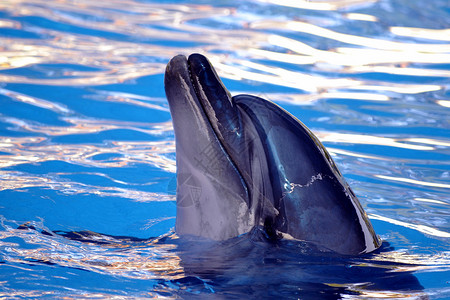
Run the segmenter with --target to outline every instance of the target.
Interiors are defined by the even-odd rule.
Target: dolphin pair
[[[231,96],[207,59],[199,54],[192,54],[187,58],[181,54],[171,59],[167,66],[165,76],[165,88],[173,121],[176,143],[177,183],[177,204],[176,233],[181,236],[196,236],[221,241],[249,232],[254,228],[261,228],[270,240],[285,238],[307,241],[321,248],[346,255],[353,255],[371,252],[380,246],[380,241],[359,201],[341,174],[327,151],[314,134],[296,118],[274,103],[254,96],[246,95]]]

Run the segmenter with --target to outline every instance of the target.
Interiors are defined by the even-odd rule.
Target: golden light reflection
[[[257,0],[260,2],[269,3],[284,6],[303,9],[318,10],[337,10],[359,5],[363,4],[366,5],[377,2],[379,0],[336,0],[328,1],[306,0]]]
[[[450,238],[450,233],[448,232],[442,231],[426,225],[414,224],[409,223],[382,216],[377,214],[369,214],[369,217],[372,219],[383,221],[396,225],[412,229],[423,233],[429,235],[445,238]]]
[[[450,205],[450,203],[447,203],[439,200],[424,198],[417,198],[417,197],[412,200],[416,201],[430,203],[444,205]]]
[[[445,107],[449,107],[450,109],[450,100],[437,100],[436,103],[441,106]]]
[[[43,60],[37,57],[23,56],[22,57],[16,56],[7,56],[7,53],[1,53],[0,56],[0,70],[4,69],[8,69],[24,67],[30,65],[41,63]]]
[[[204,5],[181,5],[126,2],[127,11],[121,10],[122,1],[103,3],[101,9],[95,4],[85,1],[78,5],[66,2],[56,2],[54,7],[48,7],[43,0],[35,0],[35,6],[24,2],[13,11],[16,15],[37,15],[60,22],[92,29],[135,36],[144,39],[158,39],[204,43],[208,46],[200,48],[170,47],[165,44],[137,43],[66,32],[62,33],[48,28],[40,28],[40,33],[54,37],[45,46],[32,39],[4,40],[4,48],[0,53],[0,67],[8,69],[43,64],[63,63],[98,68],[97,70],[84,71],[69,68],[59,76],[27,77],[9,74],[0,74],[1,82],[73,86],[82,85],[87,86],[119,83],[148,75],[163,74],[166,63],[160,63],[161,59],[168,59],[179,53],[204,52],[216,63],[220,75],[236,80],[245,79],[315,92],[326,89],[364,89],[369,92],[361,95],[364,99],[380,100],[382,96],[370,92],[373,85],[375,90],[414,93],[439,90],[442,86],[417,84],[413,87],[406,84],[399,88],[391,83],[376,85],[360,80],[340,79],[270,68],[266,65],[259,66],[250,60],[260,58],[301,65],[313,65],[320,70],[345,73],[375,72],[414,76],[450,76],[446,70],[410,66],[398,67],[403,64],[426,63],[444,63],[450,60],[450,45],[409,43],[358,36],[342,33],[305,22],[289,20],[281,21],[268,18],[249,19],[237,9]],[[281,29],[289,32],[301,32],[365,48],[354,48],[318,49],[297,40],[265,32],[261,29]],[[325,10],[334,10],[356,5],[369,5],[377,1],[288,1],[282,2],[262,1],[279,5]],[[190,21],[231,17],[242,24],[241,30],[197,25]],[[376,18],[367,14],[348,13],[344,16],[350,19],[377,22]],[[245,59],[232,59],[227,55],[216,53],[228,51],[241,54]],[[275,52],[266,49],[267,44],[286,49],[292,53]],[[152,62],[143,62],[136,58],[148,56],[158,58]],[[79,16],[95,14],[97,18],[87,19]],[[445,36],[448,31],[433,31],[437,35]],[[0,4],[0,8],[6,11],[12,10],[9,6]],[[399,27],[392,27],[393,31],[402,33]],[[134,104],[134,99],[122,99]]]
[[[429,145],[438,146],[450,147],[450,141],[445,141],[428,138],[404,138],[398,140],[404,141],[416,143],[429,144]]]
[[[28,175],[18,172],[8,172],[0,171],[0,178],[2,182],[0,191],[9,190],[23,190],[29,188],[37,188],[49,189],[57,191],[67,195],[84,195],[88,194],[103,197],[119,197],[132,200],[136,202],[160,202],[175,201],[175,196],[162,193],[140,191],[138,188],[146,184],[139,185],[115,180],[100,173],[78,173],[62,174],[56,173],[45,177]],[[60,175],[80,175],[80,174],[97,176],[106,178],[116,183],[122,184],[126,184],[128,188],[118,187],[110,187],[91,185],[59,178]]]
[[[0,19],[0,28],[9,28],[20,29],[21,27],[21,23],[16,21],[5,19]]]
[[[48,161],[64,161],[82,165],[87,165],[100,168],[123,167],[135,163],[148,164],[172,173],[176,172],[175,161],[165,155],[175,153],[175,145],[174,141],[148,142],[112,142],[111,145],[100,146],[71,144],[47,145],[29,145],[22,147],[23,139],[17,139],[9,138],[0,140],[0,152],[11,153],[7,155],[0,155],[0,167],[4,168],[26,163],[42,163]],[[110,160],[98,160],[92,158],[101,154],[117,154],[117,156]],[[44,140],[37,139],[37,144]]]
[[[390,160],[389,158],[385,158],[378,156],[369,155],[360,153],[357,153],[353,151],[349,151],[336,148],[328,147],[327,148],[328,152],[332,155],[334,154],[338,154],[343,155],[360,158],[374,159],[377,160]]]
[[[32,105],[59,113],[66,114],[70,112],[70,110],[64,105],[52,102],[34,97],[28,96],[24,94],[16,92],[2,88],[0,88],[0,95],[3,95],[8,97],[12,100]]]
[[[438,49],[431,49],[427,52],[425,49],[418,49],[417,51],[411,50],[408,51],[408,43],[403,44],[403,49],[376,49],[358,48],[342,47],[336,48],[337,53],[342,56],[344,62],[350,66],[369,64],[384,64],[391,63],[389,64],[418,63],[424,63],[435,64],[446,63],[450,57],[450,44],[448,48]],[[352,63],[350,60],[350,55],[360,56],[357,61]],[[374,54],[377,57],[373,57]]]
[[[91,238],[105,242],[109,243],[105,245],[87,242],[81,243],[76,241],[72,241],[62,238],[49,237],[41,235],[31,234],[26,231],[18,229],[14,230],[14,237],[20,237],[32,244],[40,245],[40,247],[31,249],[9,247],[10,256],[7,261],[12,262],[30,264],[34,261],[54,263],[63,266],[75,268],[79,268],[83,270],[120,277],[146,280],[155,279],[161,279],[172,280],[184,277],[184,270],[180,263],[180,259],[176,253],[172,250],[176,248],[176,245],[168,243],[160,243],[157,239],[134,245],[127,244],[120,240],[115,240],[114,238],[97,234]],[[176,235],[172,234],[167,236],[171,240],[177,239]]]
[[[384,91],[389,92],[393,92],[401,94],[416,94],[435,91],[442,89],[442,87],[438,85],[413,84],[401,84],[389,83],[391,84],[375,85],[367,85],[353,86],[352,89],[359,90],[370,90],[383,92]]]
[[[103,85],[129,82],[125,90],[142,78],[142,82],[157,81],[159,89],[167,61],[175,55],[201,52],[209,57],[222,77],[234,80],[244,80],[243,85],[269,84],[306,91],[306,93],[265,93],[259,96],[267,99],[298,105],[310,105],[321,99],[350,99],[364,101],[387,101],[400,102],[407,97],[423,100],[420,94],[448,89],[445,83],[432,77],[449,78],[450,72],[439,65],[450,62],[450,31],[407,27],[390,27],[384,17],[353,12],[347,8],[371,6],[376,0],[305,1],[301,0],[258,0],[276,7],[275,16],[236,8],[186,4],[182,5],[124,0],[98,2],[89,0],[61,1],[31,0],[0,1],[0,10],[18,20],[34,17],[59,26],[41,26],[32,20],[22,21],[0,20],[0,28],[18,30],[25,35],[4,35],[0,41],[0,96],[18,107],[39,108],[56,113],[58,120],[68,123],[63,125],[43,124],[39,115],[32,122],[7,111],[0,112],[0,120],[13,136],[0,138],[0,167],[9,169],[0,172],[0,191],[26,192],[29,188],[50,189],[65,195],[92,195],[100,197],[121,197],[138,202],[175,201],[174,195],[146,191],[148,187],[159,182],[134,183],[110,174],[107,169],[132,168],[137,164],[167,172],[166,176],[175,176],[173,129],[170,120],[152,123],[84,117],[62,99],[50,100],[33,96],[11,83],[76,87],[86,96],[86,86],[96,91],[79,101],[99,101],[125,104],[159,114],[168,112],[166,99],[107,90]],[[110,238],[108,246],[70,241],[10,228],[0,231],[1,244],[12,267],[32,272],[30,264],[47,262],[122,278],[174,280],[185,276],[180,258],[176,253],[174,244],[155,241],[131,246]],[[450,143],[446,137],[380,137],[387,128],[381,127],[372,136],[350,128],[354,133],[316,132],[322,142],[371,145],[441,153]],[[448,268],[450,264],[450,253],[443,251],[436,255],[413,255],[398,251],[375,253],[371,263],[377,267],[377,260],[407,264],[402,266],[387,265],[388,272],[411,272]],[[438,161],[415,158],[394,158],[386,154],[375,154],[329,148],[331,153],[372,160],[383,165],[394,162],[406,168],[422,167]],[[95,144],[70,143],[80,135],[91,135],[115,130],[126,130],[147,134],[150,141],[124,141],[100,140]],[[14,171],[14,166],[26,170],[28,165],[39,168],[52,161],[87,167],[88,172],[48,172],[43,175]],[[450,238],[450,233],[413,221],[404,222],[372,213],[371,218],[418,231],[439,238]],[[364,298],[423,297],[422,293],[397,293],[390,291],[371,291],[367,286],[343,285]],[[373,175],[380,179],[421,187],[448,189],[450,184],[383,175]],[[378,36],[356,36],[345,32],[345,26],[361,26],[388,27]],[[279,16],[279,6],[322,11],[311,15]],[[416,205],[431,208],[450,205],[425,193],[410,200],[433,205]],[[105,186],[76,182],[76,176],[94,176],[118,186]],[[442,114],[450,106],[450,100],[432,97],[427,101]],[[53,292],[12,292],[0,295],[37,298],[43,295],[53,296]],[[146,228],[173,217],[147,220]],[[92,292],[87,297],[107,298],[112,295]],[[401,80],[384,79],[383,74],[400,76]],[[20,247],[20,237],[34,247]],[[324,11],[341,10],[332,13],[335,17],[327,18]],[[148,89],[149,95],[163,95]],[[56,143],[59,137],[65,137],[64,142]],[[368,153],[371,147],[359,147]],[[414,247],[412,239],[407,246]],[[421,39],[417,44],[411,39]]]
[[[372,291],[363,289],[353,288],[348,289],[358,294],[356,295],[350,295],[345,299],[418,299],[427,298],[427,294],[423,292],[413,292],[403,293],[392,291],[380,291],[374,290]]]
[[[122,167],[129,164],[138,163],[149,164],[167,171],[173,173],[175,172],[175,161],[166,157],[165,155],[175,153],[175,143],[173,140],[167,141],[115,142],[101,146],[73,144],[60,144],[56,145],[45,143],[46,138],[40,137],[20,138],[22,137],[5,137],[0,139],[0,152],[8,153],[5,155],[0,155],[0,167],[8,167],[25,163],[35,163],[55,160],[60,161],[66,161],[83,165],[88,165],[102,168],[107,167]],[[170,121],[163,123],[155,124],[153,129],[143,129],[136,127],[131,127],[125,121],[124,126],[111,125],[96,125],[103,121],[93,120],[91,122],[84,120],[84,126],[78,125],[71,127],[39,126],[37,125],[27,126],[25,122],[18,120],[15,121],[8,117],[7,121],[14,124],[19,125],[34,132],[41,132],[47,135],[62,135],[86,133],[94,133],[110,129],[126,129],[138,131],[154,135],[158,135],[173,129]],[[91,158],[101,154],[113,154],[119,155],[112,160],[103,161]],[[71,120],[75,124],[79,124],[79,120]]]
[[[267,93],[255,94],[255,96],[261,97],[268,100],[273,101],[277,103],[286,103],[294,105],[312,105],[317,101],[321,99],[350,99],[364,101],[385,101],[389,100],[389,97],[384,95],[372,93],[356,92],[320,92],[318,93],[299,94],[291,93]],[[250,92],[241,92],[233,91],[231,95],[246,94],[253,94]]]
[[[395,27],[395,26],[390,28],[391,33],[397,35],[411,37],[416,38],[436,40],[443,41],[450,41],[450,29],[429,29],[423,28],[401,27]]]
[[[450,44],[431,44],[409,43],[405,43],[393,41],[357,36],[338,32],[315,25],[304,22],[296,21],[291,21],[283,24],[286,28],[294,31],[303,32],[314,35],[331,39],[350,44],[355,45],[373,48],[374,49],[397,51],[402,51],[406,54],[419,52],[426,53],[446,53],[450,52]]]
[[[377,161],[398,161],[401,159],[395,158],[396,159],[389,157],[386,153],[385,156],[369,154],[362,152],[349,151],[347,150],[331,147],[327,145],[326,149],[327,149],[329,153],[333,156],[339,155],[357,158],[361,158],[373,160],[377,163]],[[432,160],[427,160],[425,161],[419,158],[417,159],[408,159],[407,161],[412,164],[420,165],[424,165],[429,164],[433,162],[434,163]],[[440,163],[437,160],[436,163]],[[404,161],[406,160],[401,160]]]
[[[87,72],[79,73],[74,73],[71,75],[85,75],[80,77],[70,78],[58,78],[54,79],[32,78],[21,76],[0,74],[0,81],[4,82],[13,83],[40,84],[62,86],[60,85],[73,86],[78,86],[82,85],[86,86],[95,85],[102,85],[125,82],[125,81],[145,76],[164,73],[165,68],[165,64],[142,64],[138,66],[129,64],[131,65],[123,65],[119,68],[117,68],[107,71]]]
[[[434,47],[438,49],[431,48],[427,51],[429,45],[423,45],[423,49],[420,47],[416,50],[410,48],[409,44],[403,43],[396,43],[390,47],[388,46],[390,42],[384,48],[377,43],[384,44],[376,39],[362,38],[369,39],[370,43],[366,44],[362,41],[357,40],[353,42],[353,39],[341,41],[360,46],[364,46],[369,48],[351,48],[341,47],[334,49],[336,51],[324,50],[320,50],[310,46],[303,42],[289,38],[277,35],[270,35],[267,40],[270,44],[290,50],[300,55],[313,56],[317,62],[323,62],[331,65],[352,66],[358,66],[393,63],[398,64],[403,62],[418,63],[445,63],[449,61],[450,57],[450,45],[436,45],[441,47]],[[327,33],[325,37],[330,38],[334,36],[334,32]],[[317,29],[321,27],[305,23],[307,27],[312,26]],[[258,23],[253,26],[258,29]],[[313,32],[309,32],[305,29],[304,31],[313,34]],[[263,25],[275,25],[271,23]],[[410,44],[416,46],[418,44]]]
[[[135,95],[124,93],[103,93],[108,95],[105,98],[97,99],[108,102],[113,102],[124,103],[140,107],[167,112],[169,112],[169,108],[166,106],[158,105],[151,102],[158,102],[166,104],[166,99],[157,99],[143,96]]]
[[[106,120],[86,119],[71,117],[64,117],[63,120],[74,125],[70,126],[52,126],[40,124],[10,117],[0,118],[1,119],[6,123],[12,124],[28,132],[41,133],[47,136],[60,136],[82,134],[103,132],[104,131],[120,129],[129,130],[140,132],[150,135],[160,135],[172,129],[171,122],[153,124],[149,123],[126,122]],[[147,106],[143,102],[141,106]]]
[[[382,101],[387,101],[390,99],[388,96],[381,94],[374,93],[352,92],[324,92],[319,94],[320,98],[339,99],[350,99],[357,100]]]
[[[408,68],[392,66],[358,66],[356,67],[352,67],[348,69],[348,72],[354,73],[357,72],[375,72],[391,74],[400,75],[412,76],[431,77],[450,77],[450,71],[444,70],[432,69],[414,68],[408,67]]]
[[[429,266],[433,268],[450,265],[450,252],[446,251],[441,252],[437,254],[425,255],[427,254],[413,254],[408,252],[404,250],[399,250],[397,251],[390,251],[377,253],[371,260],[375,263],[379,261],[386,262],[390,262],[396,264],[403,264],[408,265],[411,267],[424,267]],[[398,265],[393,268],[400,267],[404,267]]]
[[[372,15],[365,14],[359,13],[349,13],[345,14],[345,17],[352,20],[356,20],[373,22],[377,22],[378,20],[378,18]]]
[[[396,177],[383,175],[375,175],[375,177],[383,179],[385,179],[398,182],[408,183],[416,185],[424,186],[429,187],[446,188],[450,188],[450,184],[441,183],[429,182],[418,180],[407,178]]]
[[[218,69],[224,77],[237,80],[240,79],[248,79],[254,81],[267,83],[299,89],[312,92],[316,92],[322,89],[327,89],[343,87],[351,87],[359,84],[359,82],[351,79],[333,79],[304,74],[287,70],[277,67],[268,66],[248,61],[240,60],[239,64],[247,68],[255,69],[258,72],[243,70],[239,67],[235,67],[217,60],[214,57],[209,60],[211,60],[216,69]]]
[[[52,297],[56,297],[57,292],[53,291],[33,291],[23,290],[20,290],[16,291],[10,291],[3,293],[5,292],[0,292],[0,297],[5,298],[22,298],[26,297],[31,298]],[[72,298],[68,298],[66,299],[70,299]],[[75,297],[75,296],[76,295],[72,296]]]
[[[249,54],[258,58],[303,65],[308,64],[315,64],[318,69],[336,71],[343,73],[377,72],[400,75],[417,76],[448,77],[450,73],[445,70],[439,70],[408,67],[404,68],[395,66],[405,61],[420,63],[443,63],[450,60],[450,54],[425,53],[397,50],[358,49],[352,48],[339,48],[334,51],[316,49],[302,42],[274,34],[267,36],[267,41],[275,46],[284,48],[299,54],[290,54],[252,48],[248,50]],[[246,79],[252,81],[268,83],[313,92],[330,89],[390,91],[400,93],[413,94],[439,90],[443,87],[438,85],[416,84],[399,84],[391,83],[380,85],[370,84],[361,80],[328,78],[323,76],[304,74],[283,69],[260,64],[245,60],[234,59],[213,56],[210,59],[223,77],[238,80]],[[383,97],[374,93],[367,93],[365,98],[369,95],[377,100]]]
[[[317,62],[317,60],[314,56],[299,55],[291,53],[282,53],[265,50],[259,49],[251,48],[247,50],[254,58],[261,59],[269,59],[273,61],[276,61],[290,63],[303,65],[304,64],[313,64]]]
[[[430,151],[436,148],[429,146],[425,146],[407,143],[399,139],[390,138],[374,136],[358,134],[349,134],[330,132],[315,132],[319,139],[323,142],[347,143],[354,144],[378,145],[383,146],[387,146],[415,150]]]

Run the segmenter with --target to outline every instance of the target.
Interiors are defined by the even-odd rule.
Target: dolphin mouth
[[[243,154],[246,147],[246,142],[243,122],[242,117],[242,112],[236,104],[227,88],[224,85],[212,65],[206,57],[200,54],[190,54],[187,60],[187,69],[191,83],[198,100],[201,105],[211,127],[220,143],[232,160],[240,174],[245,178],[244,174],[248,173],[243,164],[239,160],[238,156]]]
[[[187,60],[188,71],[193,88],[198,99],[216,135],[220,141],[226,148],[228,152],[237,146],[233,144],[237,136],[242,135],[242,123],[240,113],[233,100],[232,96],[223,84],[212,65],[206,57],[200,54],[191,54]],[[231,143],[230,147],[226,146]]]
[[[232,96],[225,87],[209,61],[206,57],[200,54],[194,53],[187,58],[183,55],[175,56],[169,63],[166,70],[166,74],[172,74],[172,76],[176,73],[183,78],[185,82],[189,83],[188,88],[192,89],[191,94],[195,95],[198,103],[201,107],[216,135],[223,145],[228,133],[236,133],[240,132],[241,128],[239,112],[233,101]],[[169,103],[171,106],[177,103],[171,103],[169,98]],[[165,77],[170,79],[170,76]],[[166,81],[166,87],[168,86]]]
[[[189,56],[187,60],[187,70],[189,74],[190,80],[197,98],[219,143],[230,160],[241,178],[247,192],[247,197],[246,201],[249,208],[258,209],[252,205],[255,200],[256,194],[261,194],[259,189],[255,189],[254,183],[256,177],[260,178],[260,175],[255,175],[252,165],[256,160],[260,164],[266,164],[266,153],[261,145],[255,146],[256,137],[259,135],[255,126],[246,113],[233,98],[228,90],[224,85],[212,65],[206,57],[200,54],[194,53]]]
[[[195,53],[188,56],[178,55],[172,58],[168,64],[166,69],[165,84],[166,92],[174,123],[175,135],[189,129],[183,128],[192,125],[187,123],[177,127],[177,118],[190,118],[193,124],[196,120],[202,122],[202,126],[198,126],[195,130],[202,131],[208,131],[216,138],[209,143],[217,143],[223,154],[227,156],[234,169],[235,169],[246,192],[245,201],[250,206],[251,202],[249,193],[248,182],[251,180],[245,175],[249,172],[245,169],[246,165],[242,165],[237,157],[242,152],[244,140],[242,136],[243,129],[240,111],[235,104],[231,95],[223,84],[212,65],[206,57],[200,54]],[[172,90],[175,85],[179,89],[178,93]],[[182,94],[188,94],[189,98],[183,98]],[[171,84],[177,80],[178,84]],[[180,107],[179,111],[176,107]]]

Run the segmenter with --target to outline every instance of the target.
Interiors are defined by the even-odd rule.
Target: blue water
[[[337,299],[371,298],[450,299],[450,11],[447,0],[297,1],[217,1],[161,2],[129,0],[97,1],[3,0],[0,7],[0,298],[130,299],[151,297],[184,298],[270,298]],[[275,101],[304,122],[322,141],[359,198],[383,242],[381,250],[368,256],[345,258],[319,254],[305,245],[286,242],[276,246],[243,237],[215,245],[204,241],[180,241],[173,231],[175,220],[175,147],[171,119],[164,93],[163,76],[166,63],[173,55],[199,52],[207,55],[232,94],[247,93]]]

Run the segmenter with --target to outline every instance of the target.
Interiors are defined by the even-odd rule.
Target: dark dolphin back
[[[275,219],[268,222],[276,230],[290,235],[295,238],[313,242],[321,246],[343,254],[356,254],[369,252],[379,247],[380,243],[373,229],[371,224],[358,200],[338,170],[330,156],[317,137],[298,120],[283,109],[271,102],[257,97],[246,95],[240,95],[233,98],[238,107],[246,114],[257,129],[264,147],[270,172],[273,194],[273,206],[279,211]]]

